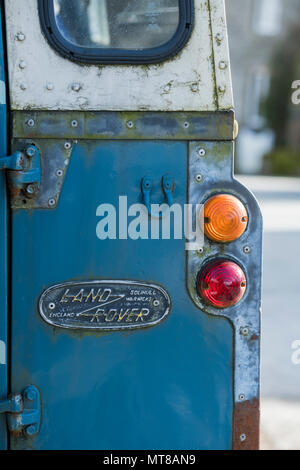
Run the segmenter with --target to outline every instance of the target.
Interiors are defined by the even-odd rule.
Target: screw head
[[[54,302],[50,302],[48,306],[50,310],[54,310],[55,306],[55,303]]]
[[[30,147],[26,149],[26,154],[28,157],[32,157],[34,156],[36,152],[34,148],[32,147]]]
[[[26,193],[29,195],[32,195],[36,193],[37,189],[36,185],[34,184],[31,184],[27,185],[26,189]]]
[[[217,42],[222,42],[223,38],[223,34],[219,32],[219,33],[216,34],[216,38]]]
[[[60,177],[63,175],[63,171],[61,170],[57,170],[56,174],[59,178]]]
[[[29,119],[27,122],[27,125],[30,127],[34,127],[35,125],[35,121],[33,119]]]
[[[26,435],[31,436],[32,436],[37,433],[37,426],[35,425],[31,425],[27,427],[25,433],[26,431]]]
[[[49,199],[48,204],[51,208],[52,207],[56,204],[56,202],[54,198],[50,198],[52,199]]]
[[[201,147],[198,151],[198,155],[201,157],[204,157],[206,154],[206,150],[202,148]]]
[[[69,150],[71,147],[72,146],[70,142],[65,142],[64,147],[66,150]]]
[[[73,128],[79,127],[78,126],[78,121],[76,120],[72,120],[71,125]]]
[[[29,387],[27,391],[26,389],[25,397],[27,400],[32,401],[36,398],[36,391],[34,389],[30,388]]]
[[[249,328],[247,327],[242,327],[240,330],[241,335],[246,336],[248,336],[250,332]]]
[[[192,93],[193,91],[194,93],[200,90],[199,89],[198,83],[193,83],[191,86]]]
[[[20,89],[24,91],[27,89],[27,85],[23,82],[21,83],[20,84]]]
[[[128,121],[127,123],[127,127],[129,128],[133,128],[134,125],[132,121]]]
[[[221,93],[225,93],[226,89],[227,88],[223,85],[220,85],[218,88],[219,92]]]
[[[187,129],[188,128],[190,124],[188,122],[184,122],[183,127]]]
[[[198,183],[202,182],[203,178],[204,177],[200,174],[197,174],[195,178],[196,182]]]
[[[159,300],[154,300],[153,303],[154,306],[156,307],[160,305],[160,304]]]
[[[19,63],[19,68],[21,69],[25,69],[26,65],[26,62],[23,60],[22,59]]]
[[[245,399],[245,395],[244,394],[240,394],[239,396],[239,400],[242,401],[246,400]]]
[[[246,434],[241,434],[240,437],[240,441],[243,442],[245,441],[247,437]]]
[[[204,250],[204,248],[199,248],[197,251],[198,254],[203,254]]]
[[[221,70],[225,70],[227,67],[227,63],[224,61],[220,61],[219,63],[219,67]]]
[[[245,246],[243,249],[243,250],[245,254],[249,254],[251,252],[251,248],[249,246]]]

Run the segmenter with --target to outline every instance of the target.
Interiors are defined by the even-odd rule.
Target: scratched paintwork
[[[262,219],[258,205],[252,194],[233,178],[233,160],[234,146],[233,142],[216,143],[194,142],[190,144],[189,169],[189,203],[203,203],[214,194],[225,192],[235,195],[244,203],[249,215],[248,225],[244,234],[236,242],[225,244],[216,244],[207,239],[205,245],[203,253],[188,252],[187,259],[187,281],[190,294],[198,308],[210,315],[224,317],[228,319],[234,330],[234,400],[236,408],[234,414],[234,446],[244,448],[256,448],[258,442],[259,428],[259,409],[260,371],[260,320],[261,298],[262,228]],[[228,309],[219,310],[204,304],[196,291],[196,282],[199,270],[208,260],[216,257],[232,259],[242,266],[247,278],[247,290],[243,300],[235,306]],[[201,185],[195,182],[195,175],[200,172],[203,176]],[[246,436],[245,441],[236,438],[237,429]],[[205,157],[199,157],[198,149],[203,147],[206,151]],[[251,252],[247,254],[243,250],[245,246],[250,247]],[[242,333],[248,328],[247,334]]]
[[[128,204],[141,202],[141,178],[150,171],[154,182],[153,201],[161,201],[160,179],[163,174],[172,173],[176,183],[174,202],[182,204],[186,202],[188,147],[185,141],[91,141],[90,145],[80,140],[73,151],[58,206],[55,210],[13,210],[12,254],[13,258],[12,367],[12,388],[16,391],[31,383],[41,390],[43,405],[43,419],[40,434],[34,439],[13,439],[12,446],[19,449],[30,446],[37,449],[230,449],[232,445],[233,387],[232,379],[233,331],[226,319],[211,317],[201,312],[191,299],[185,287],[186,273],[184,240],[99,240],[96,236],[96,207],[103,202],[117,203],[119,194],[128,194]],[[172,311],[160,325],[134,331],[108,332],[66,330],[47,324],[39,315],[38,304],[41,293],[50,286],[69,280],[79,282],[92,279],[135,279],[161,285],[168,291],[172,302]]]
[[[34,383],[42,391],[43,419],[40,433],[33,438],[11,436],[12,449],[160,449],[249,449],[258,447],[259,406],[260,281],[261,267],[261,216],[257,205],[250,193],[233,179],[233,139],[237,133],[234,119],[224,0],[195,0],[196,20],[194,31],[187,45],[175,58],[158,65],[136,66],[81,66],[64,59],[51,49],[40,31],[36,0],[5,0],[12,117],[12,148],[21,150],[29,143],[35,144],[41,153],[42,181],[40,192],[32,198],[12,194],[12,311],[11,385],[14,394]],[[117,203],[118,194],[127,194],[131,203],[142,202],[141,179],[150,172],[155,182],[152,199],[161,200],[160,177],[170,172],[175,176],[174,202],[186,203],[188,197],[198,204],[217,192],[230,192],[243,200],[250,214],[249,227],[238,243],[219,245],[206,241],[203,253],[190,252],[186,257],[184,240],[160,241],[98,240],[95,234],[97,204],[104,202]],[[159,325],[137,331],[99,331],[64,329],[46,323],[39,314],[39,296],[52,285],[68,282],[86,282],[94,279],[119,279],[160,284],[169,292],[173,306],[172,313]],[[211,258],[224,255],[236,260],[246,271],[248,287],[243,303],[227,311],[216,311],[202,303],[195,290],[196,277],[201,265]],[[16,32],[25,32],[25,41],[16,41]],[[82,87],[78,93],[72,90],[75,81]],[[206,149],[206,157],[199,157],[199,147]],[[243,247],[248,244],[253,253],[244,254]],[[201,183],[194,183],[198,172],[203,176]],[[19,67],[19,60],[24,60],[26,68]],[[46,90],[47,81],[53,85],[52,90]],[[240,334],[247,326],[249,334]]]
[[[13,134],[15,138],[34,138],[45,139],[49,138],[80,139],[106,139],[110,140],[119,139],[130,139],[151,140],[155,139],[190,140],[232,140],[234,133],[234,112],[230,110],[221,112],[184,112],[180,113],[156,112],[53,112],[13,112]],[[28,125],[29,119],[34,121],[33,128]]]
[[[8,389],[7,347],[8,341],[8,321],[7,317],[8,297],[8,269],[7,246],[7,224],[8,220],[7,201],[6,180],[5,172],[0,172],[0,225],[1,229],[0,234],[0,400],[7,399]],[[7,116],[6,93],[6,88],[5,61],[3,44],[2,29],[0,24],[0,84],[2,92],[0,107],[0,157],[7,157]],[[0,450],[7,449],[7,435],[6,420],[5,415],[0,414]],[[3,5],[0,3],[0,19],[3,11]]]

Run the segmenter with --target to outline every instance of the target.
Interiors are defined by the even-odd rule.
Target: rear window
[[[192,26],[192,9],[191,0],[40,0],[39,4],[42,27],[47,38],[53,47],[61,54],[73,60],[82,62],[105,63],[153,63],[162,61],[176,54],[184,45],[188,39]]]

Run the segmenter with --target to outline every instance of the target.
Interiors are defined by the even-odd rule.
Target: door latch
[[[6,400],[0,402],[0,413],[6,413],[8,426],[10,432],[16,435],[23,433],[28,437],[32,437],[38,433],[40,429],[41,417],[41,398],[39,390],[34,386],[27,386],[21,394],[17,394],[13,395]]]
[[[12,155],[0,158],[0,170],[8,170],[9,176],[10,189],[15,193],[23,190],[25,192],[27,197],[33,197],[39,190],[41,183],[41,172],[40,153],[36,146],[30,145],[23,151],[15,151]]]

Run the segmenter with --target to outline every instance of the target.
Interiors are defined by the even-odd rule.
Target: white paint
[[[49,45],[41,31],[38,15],[37,0],[5,0],[6,8],[7,38],[11,103],[12,109],[87,110],[103,110],[204,111],[213,111],[217,109],[228,109],[233,107],[226,26],[224,6],[224,0],[195,0],[195,26],[188,44],[175,58],[159,65],[139,66],[81,66],[59,56]],[[211,17],[213,24],[213,31],[222,32],[223,38],[220,44],[211,39]],[[17,32],[26,32],[26,39],[21,42],[16,40]],[[72,87],[73,82],[82,84],[81,92],[73,92]],[[47,82],[53,83],[54,91],[50,93],[44,88]],[[222,61],[229,65],[223,70],[217,70],[217,64]],[[217,87],[224,84],[226,88],[225,93],[217,93]],[[22,59],[27,65],[23,70],[18,65]],[[19,86],[25,83],[27,88],[23,89]],[[217,78],[217,86],[215,82],[215,69]],[[167,94],[164,88],[169,85]]]
[[[0,365],[6,365],[6,345],[4,341],[0,340]]]
[[[5,105],[6,103],[6,86],[4,81],[0,80],[0,105]]]

